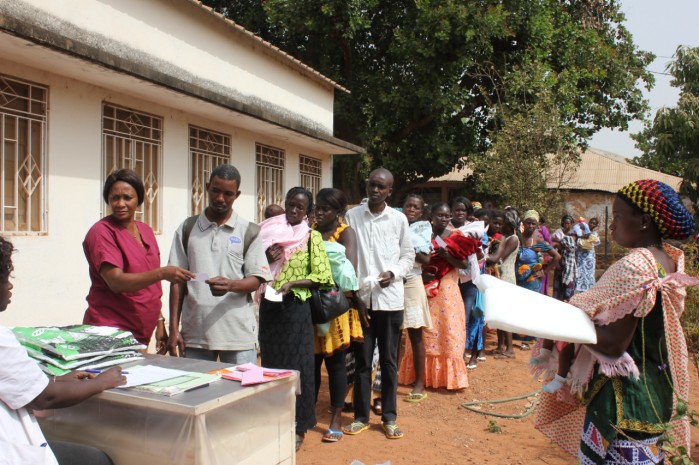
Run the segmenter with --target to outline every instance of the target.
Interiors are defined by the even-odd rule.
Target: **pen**
[[[88,373],[99,374],[103,372],[103,370],[97,369],[85,369],[84,371]],[[122,371],[121,374],[129,374],[129,372],[127,371]]]

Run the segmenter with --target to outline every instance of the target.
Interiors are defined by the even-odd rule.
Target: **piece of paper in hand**
[[[378,285],[379,281],[378,277],[374,276],[375,277],[367,277],[362,281],[362,285],[361,287],[366,289],[366,288],[370,289]]]
[[[264,298],[268,300],[268,301],[275,302],[282,302],[283,300],[283,296],[282,294],[277,292],[271,285],[268,285],[265,290]]]
[[[195,278],[191,281],[198,282],[204,282],[211,278],[210,277],[207,273],[195,273]]]
[[[446,248],[447,246],[446,242],[438,235],[435,236],[435,242],[440,246],[438,247]]]

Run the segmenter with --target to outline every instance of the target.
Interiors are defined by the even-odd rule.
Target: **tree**
[[[632,161],[638,165],[682,177],[680,193],[689,198],[694,205],[695,216],[699,219],[699,47],[694,48],[679,46],[675,54],[675,60],[667,67],[673,78],[670,84],[681,89],[677,107],[658,109],[653,122],[648,122],[642,131],[632,136],[637,141],[636,146],[644,153]]]
[[[502,108],[522,108],[522,98],[530,105],[535,103],[537,84],[524,73],[535,65],[546,82],[550,102],[560,114],[559,125],[568,128],[576,143],[581,146],[602,127],[626,129],[629,121],[642,115],[646,107],[637,83],[651,84],[653,78],[645,69],[653,57],[637,49],[623,23],[617,0],[476,0],[267,0],[263,2],[227,0],[207,0],[203,1],[351,90],[351,94],[336,94],[335,135],[368,148],[370,167],[382,165],[393,171],[400,182],[415,182],[442,175],[490,151],[494,128],[502,127],[492,103],[498,101]],[[363,162],[352,157],[337,157],[338,173],[355,173]],[[513,77],[531,85],[530,92],[508,93]],[[340,188],[352,187],[337,179]]]

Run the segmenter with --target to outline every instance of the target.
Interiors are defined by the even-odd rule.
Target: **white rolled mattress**
[[[483,296],[485,320],[489,327],[515,333],[561,341],[577,343],[597,343],[596,334],[593,322],[581,309],[536,292],[508,283],[489,275],[480,275],[474,281]]]

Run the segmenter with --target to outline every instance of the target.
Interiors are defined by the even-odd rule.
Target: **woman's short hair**
[[[467,212],[467,215],[471,216],[474,212],[474,208],[470,201],[470,200],[465,197],[461,196],[459,196],[452,199],[449,205],[452,210],[454,209],[455,205],[459,203],[464,204],[465,207]]]
[[[127,169],[120,169],[112,172],[107,178],[104,185],[103,196],[104,201],[108,204],[109,202],[109,193],[112,187],[116,182],[121,181],[131,185],[137,193],[138,205],[142,204],[144,200],[145,191],[143,183],[139,177],[133,170]]]
[[[288,202],[292,198],[300,194],[306,196],[308,200],[308,206],[306,214],[309,214],[313,209],[314,204],[313,200],[313,196],[311,192],[307,189],[303,187],[298,186],[290,189],[287,193],[285,198],[285,202]]]
[[[10,274],[13,270],[12,258],[12,254],[15,250],[11,242],[0,235],[0,283],[4,283],[8,279]]]
[[[341,190],[333,188],[322,188],[316,195],[316,204],[320,202],[326,203],[328,205],[332,208],[336,210],[343,215],[347,206],[347,200],[345,194]]]
[[[414,198],[420,201],[423,206],[423,208],[425,207],[425,203],[423,198],[421,194],[415,193],[408,193],[405,197],[405,198],[402,204],[403,206],[410,198]]]
[[[445,202],[438,202],[440,203],[433,204],[431,207],[431,214],[434,216],[435,213],[440,209],[445,207],[450,210],[452,210],[451,209],[450,205]]]

